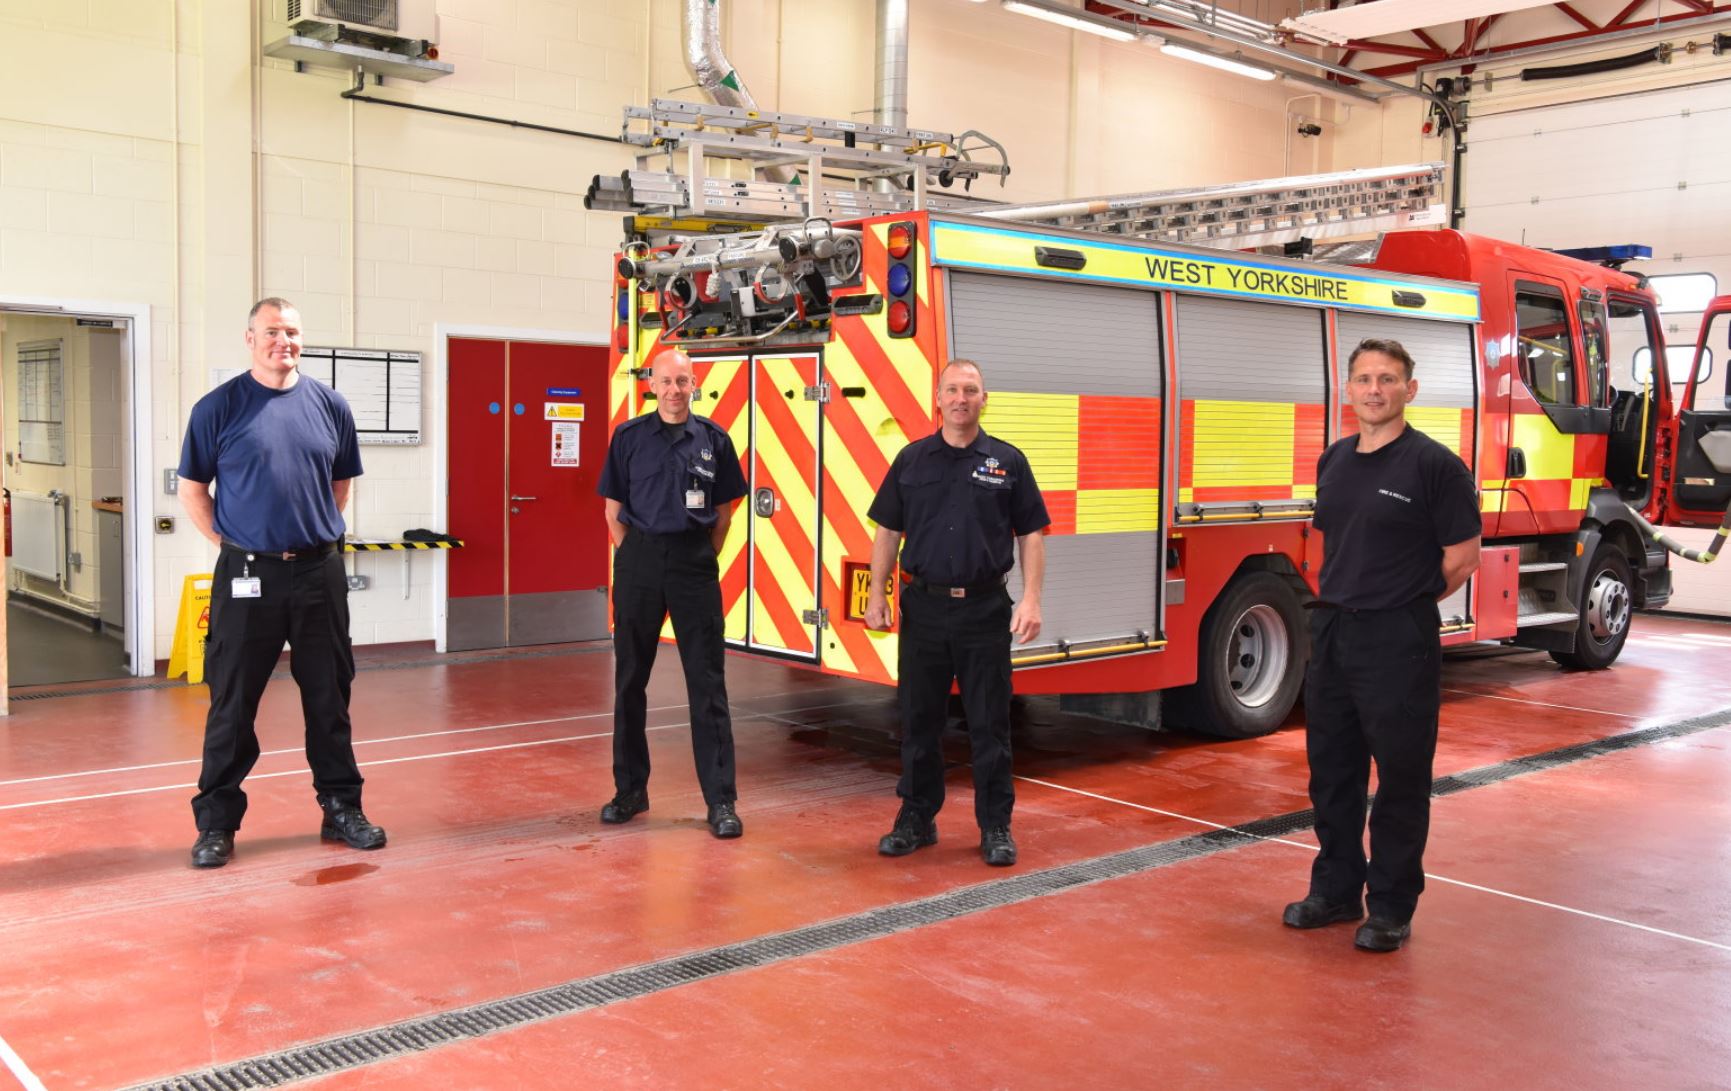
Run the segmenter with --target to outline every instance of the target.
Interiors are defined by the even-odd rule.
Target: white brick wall
[[[243,298],[280,293],[300,305],[309,343],[419,350],[430,364],[436,323],[586,332],[606,328],[617,215],[585,213],[580,198],[592,175],[625,169],[631,157],[619,146],[342,101],[347,75],[267,60],[258,74],[249,69],[248,0],[0,0],[0,293],[135,302],[151,309],[152,478],[176,463],[186,413],[210,384],[210,368],[242,366]],[[694,96],[682,61],[677,0],[435,0],[442,58],[456,65],[455,75],[426,85],[392,83],[369,94],[599,133],[617,132],[621,108],[652,95]],[[1098,168],[1081,180],[1125,182],[1106,166],[1139,105],[1091,100],[1100,113],[1075,132],[1015,129],[1018,93],[991,81],[964,80],[977,39],[950,34],[977,29],[983,7],[958,0],[922,0],[916,7],[915,122],[946,128],[982,127],[1010,143],[1021,197],[1058,196],[1062,142],[1085,146]],[[733,7],[729,50],[766,107],[848,117],[871,106],[871,0],[742,0]],[[1147,185],[1209,180],[1206,135],[1215,128],[1242,134],[1229,154],[1234,175],[1272,173],[1265,147],[1279,148],[1280,95],[1230,87],[1237,103],[1218,109],[1167,80],[1165,123],[1191,135],[1183,177],[1147,176]],[[361,534],[382,538],[433,522],[431,445],[414,448],[368,447],[349,522]],[[432,556],[411,555],[406,599],[400,558],[382,554],[351,562],[375,582],[352,599],[356,641],[424,640],[433,636]],[[213,553],[183,519],[176,534],[153,537],[157,655],[168,649],[182,576],[207,569]],[[1033,115],[1067,127],[1067,59],[1031,74],[1020,93],[1044,102]],[[1052,57],[1069,56],[1064,34],[1011,16],[990,34]],[[1169,169],[1168,139],[1136,147],[1137,168]],[[159,494],[128,498],[139,512],[181,515],[177,500]],[[1086,47],[1099,64],[1147,63],[1140,53]],[[441,426],[424,416],[424,436]]]

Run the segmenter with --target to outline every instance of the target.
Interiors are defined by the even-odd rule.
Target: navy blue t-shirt
[[[351,479],[363,473],[351,407],[339,393],[304,374],[287,390],[272,390],[244,373],[209,392],[195,404],[189,420],[178,472],[180,477],[205,484],[215,481],[215,528],[224,540],[257,552],[291,551],[337,541],[343,537],[344,525],[332,492],[332,481]]]
[[[743,497],[748,490],[738,456],[727,432],[708,418],[693,413],[680,425],[667,424],[656,412],[626,420],[613,433],[597,487],[598,494],[621,503],[620,523],[650,533],[679,533],[690,529],[715,527],[718,509]],[[694,508],[686,504],[687,491],[702,493],[702,505]]]
[[[1409,424],[1397,439],[1368,454],[1356,451],[1358,436],[1347,436],[1328,447],[1319,460],[1314,526],[1323,534],[1324,559],[1319,579],[1322,600],[1355,609],[1395,609],[1423,598],[1434,601],[1446,587],[1441,567],[1444,548],[1479,536],[1483,530],[1475,479],[1459,456]]]
[[[942,586],[969,586],[1005,576],[1014,565],[1013,540],[1046,528],[1051,521],[1028,462],[1019,449],[982,431],[967,448],[949,446],[941,430],[905,446],[894,460],[869,509],[868,518],[880,526],[906,535],[899,561],[906,574]]]

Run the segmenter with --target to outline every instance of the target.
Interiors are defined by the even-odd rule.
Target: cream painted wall
[[[348,76],[262,58],[259,43],[282,32],[269,24],[270,0],[0,0],[0,294],[130,301],[151,308],[151,477],[176,464],[184,420],[217,368],[242,367],[245,309],[260,294],[283,294],[302,305],[309,343],[420,350],[431,364],[435,323],[563,330],[575,338],[605,330],[617,216],[583,212],[580,198],[592,175],[626,169],[632,159],[621,146],[344,101]],[[909,120],[918,126],[982,130],[1007,143],[1015,171],[1007,188],[985,187],[983,196],[1030,199],[1215,182],[1283,173],[1289,89],[1212,72],[1138,46],[1117,46],[967,0],[913,0]],[[622,107],[656,96],[697,97],[683,63],[678,0],[435,0],[442,56],[457,73],[425,86],[392,81],[371,95],[605,134],[618,132]],[[725,9],[729,55],[765,107],[826,116],[868,118],[874,99],[874,0],[731,0]],[[351,530],[379,538],[433,522],[432,445],[370,448],[348,515]],[[375,582],[351,600],[357,642],[424,640],[434,635],[433,557],[413,556],[406,596],[400,557],[362,556],[350,564]],[[210,568],[212,550],[181,518],[175,533],[153,537],[157,654],[168,650],[182,576]],[[142,514],[182,515],[174,496],[133,497]],[[1252,14],[1271,20],[1300,4],[1254,0]],[[437,428],[426,391],[423,435]]]

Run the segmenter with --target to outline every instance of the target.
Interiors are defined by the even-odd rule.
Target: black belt
[[[947,586],[930,583],[918,577],[903,573],[902,579],[909,587],[938,597],[965,598],[1003,590],[1006,586],[1004,578],[1000,577],[964,586]]]
[[[1332,610],[1349,614],[1364,614],[1405,611],[1430,600],[1419,598],[1398,606],[1376,608],[1353,607],[1318,599],[1303,603],[1303,609],[1313,609]]]
[[[332,542],[296,548],[292,550],[278,551],[266,551],[254,550],[225,540],[221,543],[223,549],[231,552],[249,556],[253,559],[291,561],[324,557],[336,552],[340,543]]]

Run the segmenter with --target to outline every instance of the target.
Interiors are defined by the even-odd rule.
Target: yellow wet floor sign
[[[189,685],[201,684],[204,674],[205,646],[209,631],[211,591],[214,580],[214,574],[199,574],[185,577],[167,672],[169,679],[185,673]]]

